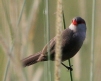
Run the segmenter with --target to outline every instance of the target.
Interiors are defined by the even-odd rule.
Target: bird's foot
[[[68,70],[73,71],[73,70],[72,66],[74,65],[68,66],[64,65],[66,64],[61,63],[62,65],[68,69]]]

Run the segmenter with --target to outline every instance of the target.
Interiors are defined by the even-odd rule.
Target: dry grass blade
[[[61,59],[61,34],[63,22],[62,21],[62,0],[57,0],[57,8],[56,21],[56,50],[55,63],[55,81],[60,81],[60,73]]]

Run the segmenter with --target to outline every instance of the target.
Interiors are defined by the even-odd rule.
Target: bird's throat
[[[76,29],[77,27],[71,23],[69,27],[69,29],[70,29],[74,32],[76,32]]]

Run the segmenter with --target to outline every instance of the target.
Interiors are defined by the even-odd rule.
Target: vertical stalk
[[[48,44],[47,48],[48,54],[48,58],[47,67],[48,81],[51,81],[51,71],[50,58],[50,49],[49,51],[50,48],[49,43],[50,37],[50,33],[49,20],[49,0],[44,0],[45,4],[45,20],[46,34],[46,38],[47,36],[46,41]]]
[[[93,0],[92,5],[92,24],[91,37],[91,59],[90,72],[90,81],[93,81],[94,75],[93,76],[94,72],[94,39],[95,31],[94,33],[95,20],[95,0]]]
[[[64,12],[62,12],[63,20],[64,29],[66,29],[65,19],[64,14]],[[72,72],[70,69],[70,75],[71,81],[73,81]],[[71,67],[71,63],[69,58],[68,63],[69,61],[69,67]]]
[[[56,47],[55,52],[56,50],[55,59],[55,81],[60,81],[60,75],[61,61],[61,44],[62,40],[61,35],[63,22],[62,19],[62,0],[57,0],[57,6],[56,19],[56,45],[55,49]]]

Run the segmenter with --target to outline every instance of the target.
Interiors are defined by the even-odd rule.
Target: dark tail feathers
[[[32,55],[23,59],[22,62],[22,63],[24,67],[37,63],[37,61],[41,53],[42,52],[39,52],[34,55]]]

